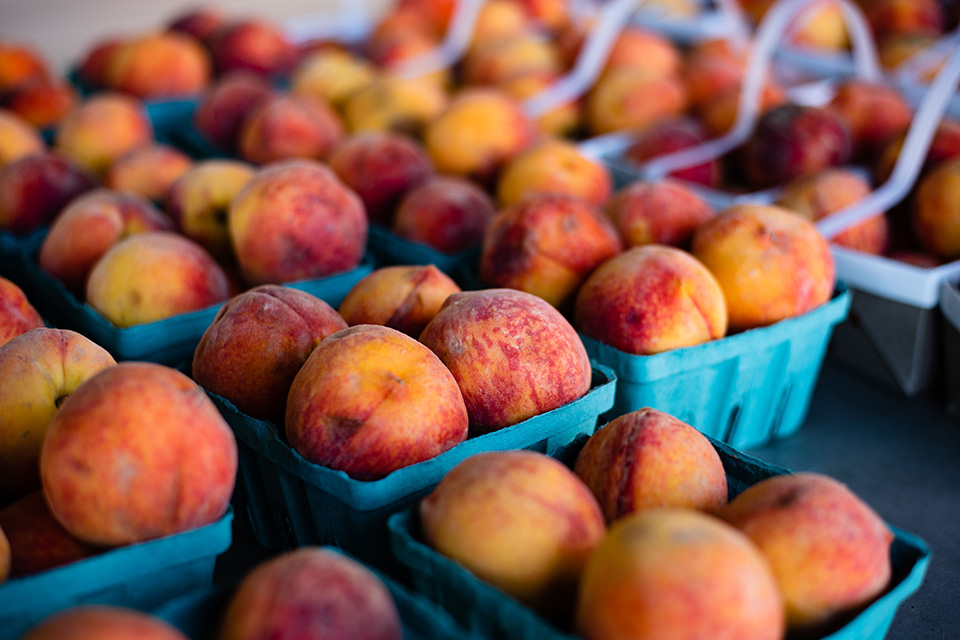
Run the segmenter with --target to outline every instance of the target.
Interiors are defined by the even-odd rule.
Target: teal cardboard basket
[[[236,158],[229,149],[225,149],[207,139],[193,126],[192,115],[186,124],[170,131],[170,141],[175,146],[197,160],[223,159]]]
[[[462,640],[468,634],[450,616],[446,611],[422,595],[410,590],[377,570],[368,568],[383,581],[393,598],[402,622],[404,640]],[[178,628],[191,640],[209,640],[216,637],[225,611],[236,588],[231,586],[220,586],[200,590],[174,599],[155,609],[153,613]],[[350,556],[339,549],[327,547],[327,550]]]
[[[45,226],[27,234],[19,235],[6,231],[0,230],[0,276],[9,280],[22,287],[24,276],[26,256],[31,249],[40,245],[49,228]]]
[[[127,360],[149,361],[174,366],[192,358],[197,345],[219,310],[222,303],[200,310],[141,325],[123,328],[114,325],[88,304],[79,300],[59,281],[39,267],[35,249],[24,259],[24,286],[27,296],[51,326],[76,331],[108,350],[118,361]],[[373,259],[368,254],[358,268],[324,278],[287,283],[286,286],[302,290],[322,299],[335,308],[356,283],[373,270]]]
[[[443,253],[424,244],[406,239],[379,225],[371,224],[369,229],[368,246],[377,258],[378,264],[382,266],[397,265],[434,265],[441,271],[457,280],[464,271],[476,267],[480,258],[480,247],[470,250],[454,254]]]
[[[367,481],[352,479],[345,473],[309,462],[282,440],[274,423],[245,416],[228,400],[209,393],[237,437],[240,464],[233,505],[238,515],[238,521],[264,548],[279,550],[309,545],[336,545],[377,566],[384,566],[390,557],[386,521],[389,515],[415,503],[435,486],[447,471],[469,455],[492,450],[529,449],[549,454],[571,442],[580,434],[592,434],[596,428],[599,416],[613,405],[616,376],[609,368],[594,364],[592,386],[585,396],[562,407],[498,431],[469,439],[434,458],[398,470],[379,480]]]
[[[80,561],[30,576],[12,579],[0,584],[0,640],[16,640],[29,628],[55,612],[82,604],[101,604],[121,606],[148,611],[179,594],[212,584],[216,557],[231,547],[233,512],[231,508],[218,522],[194,530],[125,547],[120,547]]]
[[[699,345],[647,356],[629,354],[580,334],[590,358],[615,369],[618,379],[616,399],[613,411],[606,415],[611,419],[647,406],[670,414],[710,436],[739,449],[748,449],[796,432],[804,421],[834,326],[847,318],[852,295],[840,282],[832,300],[804,315]]]
[[[461,624],[470,630],[474,637],[502,640],[574,640],[577,636],[557,628],[518,601],[478,579],[460,565],[436,552],[421,541],[417,508],[413,507],[389,517],[388,525],[393,551],[399,562],[409,574],[415,588],[443,607]],[[920,538],[892,527],[895,537],[891,550],[892,576],[891,585],[883,595],[834,632],[821,640],[881,640],[889,629],[898,607],[921,586],[930,558],[929,548]],[[718,441],[711,439],[721,458],[727,475],[729,493],[731,498],[759,480],[789,472],[738,452]],[[581,437],[569,447],[559,451],[557,457],[571,466],[587,438]]]

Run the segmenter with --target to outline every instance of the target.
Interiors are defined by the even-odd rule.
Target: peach
[[[417,141],[401,134],[372,132],[351,136],[336,148],[329,160],[330,167],[345,184],[356,192],[363,202],[369,221],[389,226],[398,203],[406,193],[432,176],[435,172],[431,158]]]
[[[35,80],[17,87],[6,94],[2,100],[4,107],[17,114],[34,126],[41,129],[53,128],[58,125],[75,106],[77,100],[76,93],[67,83],[55,80]]]
[[[78,67],[78,74],[85,85],[94,88],[105,88],[108,82],[107,77],[107,71],[115,54],[125,45],[125,39],[113,38],[98,42],[86,55]]]
[[[55,613],[28,631],[20,640],[120,640],[134,638],[141,640],[188,640],[185,636],[168,623],[150,614],[120,607],[101,605],[87,605],[76,607]]]
[[[470,51],[475,51],[489,44],[511,39],[515,39],[530,31],[531,27],[530,18],[522,6],[515,0],[488,0],[480,9],[471,39]]]
[[[718,93],[710,100],[698,106],[697,111],[698,115],[705,125],[708,132],[714,136],[719,136],[725,134],[735,125],[742,88],[738,85]],[[759,100],[759,110],[762,115],[773,108],[786,103],[786,97],[782,89],[777,84],[769,83],[762,88]]]
[[[448,276],[432,265],[420,266],[394,266],[377,269],[359,281],[348,293],[341,303],[339,311],[349,325],[370,324],[382,325],[395,329],[416,339],[436,314],[448,296],[461,291],[460,287]]]
[[[865,9],[866,16],[877,39],[881,41],[889,36],[903,33],[920,34],[935,36],[942,34],[944,30],[944,18],[942,6],[935,0],[870,0]]]
[[[758,640],[778,640],[785,635],[783,603],[770,568],[757,548],[742,533],[711,516],[690,509],[653,509],[628,516],[613,525],[584,566],[576,609],[576,627],[586,640],[631,639],[686,640],[696,638],[750,638]]]
[[[376,76],[376,68],[363,59],[348,52],[337,50],[328,50],[313,54],[307,58],[296,68],[291,79],[291,90],[294,94],[324,101],[335,106],[343,106],[349,97],[372,82]]]
[[[794,629],[822,624],[839,613],[859,607],[873,600],[887,587],[891,577],[890,552],[893,534],[876,513],[844,485],[829,477],[813,473],[797,473],[769,478],[746,489],[720,511],[722,518],[745,533],[760,549],[770,564],[785,602],[788,625]]]
[[[581,108],[582,100],[579,99],[568,103],[559,105],[535,118],[534,122],[537,129],[541,134],[558,137],[570,136],[582,126]],[[511,79],[501,84],[500,88],[515,99],[523,101],[539,93],[556,83],[561,76],[555,73],[528,73]]]
[[[714,45],[711,40],[692,51],[687,63],[683,75],[690,99],[695,106],[700,107],[708,104],[719,95],[737,88],[741,85],[745,68],[745,60],[742,54],[719,45]]]
[[[382,18],[372,30],[365,44],[366,53],[372,58],[377,55],[377,51],[394,43],[411,38],[416,39],[437,39],[445,32],[446,26],[439,27],[432,22],[431,18],[418,8],[408,7],[404,1]]]
[[[252,284],[280,283],[303,279],[322,277],[354,268],[361,262],[365,249],[368,225],[361,200],[355,193],[344,185],[327,166],[303,159],[275,163],[259,172],[232,201],[228,215],[228,228],[237,259],[245,279]]]
[[[622,243],[613,225],[592,205],[576,197],[557,194],[544,194],[530,197],[499,212],[492,220],[484,237],[479,270],[481,279],[490,286],[513,288],[536,295],[559,309],[566,309],[572,302],[580,285],[595,268],[621,251]]]
[[[661,120],[678,116],[688,108],[688,97],[684,83],[672,76],[658,76],[642,70],[622,69],[611,72],[600,79],[588,95],[586,103],[586,123],[591,133],[597,135],[624,129],[632,129],[642,132]]]
[[[389,131],[418,135],[424,127],[440,115],[447,106],[448,98],[445,90],[429,79],[407,78],[387,74],[378,78],[352,95],[343,107],[348,129],[353,132],[368,131],[378,132]]]
[[[218,83],[210,88],[198,105],[193,115],[193,123],[198,132],[216,145],[224,149],[233,150],[236,146],[240,131],[249,114],[271,98],[273,92],[266,80],[250,72],[236,71],[225,75]]]
[[[880,62],[885,70],[893,71],[899,66],[931,46],[938,39],[934,35],[918,33],[890,34],[878,43],[878,53]],[[921,81],[928,83],[932,82],[937,72],[942,68],[942,64],[934,64],[919,72],[918,77]]]
[[[641,164],[656,157],[702,144],[707,140],[708,134],[698,121],[691,118],[678,118],[659,121],[638,135],[625,154],[628,160]],[[669,176],[681,180],[718,188],[723,180],[722,164],[718,158],[701,164],[671,172]]]
[[[680,74],[683,61],[680,51],[669,39],[655,32],[637,27],[629,26],[620,33],[611,50],[605,66],[605,73],[621,69],[629,69],[648,72],[654,75],[674,76]]]
[[[102,175],[117,159],[138,148],[148,146],[153,142],[153,129],[142,103],[131,97],[119,94],[104,93],[90,98],[65,117],[56,135],[56,149],[90,170]]]
[[[182,373],[163,365],[130,362],[107,368],[80,385],[63,403],[51,423],[40,456],[41,477],[47,501],[56,519],[73,535],[91,544],[112,545],[135,543],[204,526],[221,518],[228,508],[237,472],[237,447],[233,434],[203,390]]]
[[[716,513],[727,501],[727,482],[723,465],[716,450],[699,431],[670,415],[651,408],[644,408],[616,418],[593,435],[584,446],[576,459],[575,472],[594,494],[603,511],[608,523],[635,512],[660,507],[681,507]]]
[[[64,157],[54,154],[37,154],[24,157],[0,168],[0,229],[17,234],[25,234],[49,224],[67,203],[77,196],[95,187],[96,181],[86,170]]]
[[[446,111],[428,125],[424,136],[427,148],[439,172],[456,175],[477,176],[482,180],[491,178],[501,165],[533,143],[535,134],[534,126],[515,101],[504,93],[494,89],[469,89],[461,92],[452,100]]]
[[[10,575],[14,577],[30,575],[68,564],[98,554],[102,549],[86,543],[69,534],[51,514],[42,492],[38,490],[5,507],[0,510],[0,529],[6,534],[9,541],[11,558]]]
[[[789,41],[799,47],[828,52],[842,52],[849,47],[849,39],[846,29],[846,25],[842,10],[838,3],[823,3],[817,6],[810,7],[799,15],[788,35]]]
[[[14,282],[0,276],[0,346],[14,338],[32,329],[45,326],[41,316],[30,303],[22,290]]]
[[[219,10],[209,7],[203,7],[195,10],[189,10],[175,17],[168,25],[168,30],[189,35],[202,42],[206,41],[216,29],[226,24],[226,18]]]
[[[703,265],[683,250],[658,245],[649,245],[633,248],[603,263],[588,277],[575,298],[574,324],[583,334],[627,353],[646,355],[692,346],[723,337],[727,329],[727,310],[723,293],[717,281]]]
[[[24,156],[43,153],[46,147],[38,131],[27,122],[13,112],[0,109],[0,168]]]
[[[950,119],[944,119],[938,127],[931,142],[924,161],[921,176],[943,162],[960,156],[960,122]],[[879,183],[885,182],[889,177],[898,158],[905,139],[905,133],[894,139],[886,148],[880,156],[874,169],[875,180]]]
[[[515,77],[531,73],[560,73],[562,68],[557,51],[550,41],[530,31],[517,37],[488,43],[469,53],[464,62],[464,79],[467,84],[478,85],[496,85]]]
[[[223,270],[202,247],[185,237],[167,231],[148,231],[123,238],[111,247],[94,266],[87,279],[86,299],[91,306],[117,327],[128,327],[152,322],[180,314],[202,309],[224,301],[229,296],[229,283]]]
[[[276,95],[263,102],[250,112],[239,132],[238,147],[241,156],[248,161],[260,164],[292,158],[322,159],[327,157],[343,136],[343,125],[335,111],[328,104],[311,99],[290,95]]]
[[[951,260],[960,256],[960,209],[956,203],[960,200],[960,157],[941,163],[924,178],[919,183],[912,212],[913,229],[923,248],[939,257]]]
[[[435,176],[408,192],[398,206],[392,228],[397,235],[412,241],[421,243],[443,253],[454,254],[480,246],[486,229],[496,213],[495,205],[489,195],[478,185],[464,178],[452,176]]]
[[[452,17],[455,5],[455,0],[401,0],[397,4],[397,11],[417,16],[423,22],[426,27],[439,34],[445,32]]]
[[[828,108],[838,115],[846,125],[850,135],[854,156],[867,157],[882,151],[885,146],[900,134],[904,133],[911,123],[913,115],[910,107],[903,97],[893,87],[852,80],[842,84],[838,89]]]
[[[306,547],[280,555],[260,565],[246,576],[231,599],[223,618],[218,640],[254,640],[258,638],[313,638],[367,640],[402,640],[404,634],[399,614],[389,591],[377,576],[361,564],[335,552],[314,547]]]
[[[394,329],[375,325],[359,325],[331,334],[315,348],[293,380],[287,400],[285,427],[287,441],[308,461],[344,472],[357,480],[377,480],[398,469],[435,457],[466,439],[468,428],[467,410],[454,376],[427,347]]]
[[[553,32],[561,30],[569,23],[570,19],[568,12],[567,3],[563,0],[518,0],[533,20],[541,25],[549,31]]]
[[[845,164],[851,157],[851,145],[850,134],[844,122],[834,111],[822,108],[787,104],[769,110],[760,117],[752,134],[743,147],[741,160],[746,176],[754,186],[766,187],[783,183],[795,178],[812,174],[832,166]]]
[[[168,145],[157,144],[137,149],[120,158],[110,166],[105,179],[106,186],[117,191],[135,194],[156,202],[163,202],[173,184],[192,167],[192,160],[184,153]]]
[[[787,185],[781,193],[777,204],[798,213],[811,221],[815,222],[859,201],[871,193],[871,187],[868,181],[852,171],[845,169],[830,169],[795,181]],[[867,253],[883,254],[887,248],[890,232],[888,219],[881,210],[874,216],[842,232],[831,239],[831,243]]]
[[[348,327],[343,318],[326,302],[306,292],[275,285],[262,285],[242,293],[227,302],[204,333],[195,351],[192,368],[192,378],[204,388],[229,400],[242,412],[255,418],[282,422],[288,392],[295,376],[315,347],[329,335]]]
[[[52,420],[65,400],[85,381],[101,371],[116,364],[108,352],[80,334],[70,331],[39,327],[7,341],[0,349],[0,372],[5,380],[17,382],[0,386],[0,461],[4,471],[0,479],[0,493],[15,498],[21,497],[40,487],[38,464],[41,449]]]
[[[438,39],[432,36],[414,32],[400,36],[382,43],[370,53],[371,60],[382,70],[389,75],[391,72],[403,70],[402,74],[406,74],[405,66],[407,62],[425,55],[432,54],[441,43]],[[412,77],[428,82],[445,89],[452,84],[452,71],[447,68],[441,68]]]
[[[49,73],[45,62],[38,53],[29,47],[8,41],[0,41],[0,93],[9,90],[33,80],[46,78]]]
[[[668,180],[652,183],[634,182],[618,192],[607,207],[607,213],[628,247],[652,244],[670,245],[682,248],[688,247],[695,229],[714,215],[712,207],[683,184]]]
[[[609,200],[612,190],[612,180],[605,166],[581,154],[576,145],[565,141],[548,139],[515,156],[505,164],[498,179],[497,192],[499,204],[504,207],[510,206],[530,197],[543,194],[563,194],[577,197],[596,206],[603,206]]]
[[[420,336],[420,341],[432,350],[451,371],[461,390],[469,414],[471,435],[492,432],[565,405],[584,396],[591,386],[591,367],[583,343],[569,322],[547,302],[529,293],[508,289],[490,289],[451,294]]]
[[[11,564],[11,557],[10,546],[2,527],[0,527],[0,585],[7,579],[10,572]]]
[[[142,98],[165,98],[195,95],[209,84],[212,71],[210,58],[205,48],[195,38],[181,33],[168,31],[143,35],[126,42],[114,52],[106,69],[106,81],[111,88]]]
[[[245,70],[268,76],[275,75],[279,76],[289,71],[295,60],[296,50],[276,25],[266,21],[254,19],[249,19],[222,25],[209,36],[208,43],[218,72],[222,74],[236,70]]]
[[[737,205],[722,212],[696,230],[693,237],[692,252],[714,275],[722,288],[727,305],[730,331],[737,331],[768,325],[783,319],[803,314],[828,301],[833,293],[835,282],[834,262],[827,243],[810,222],[780,207],[757,205]]]
[[[147,231],[171,231],[174,227],[173,222],[142,197],[104,190],[96,190],[76,198],[55,219],[41,245],[38,260],[40,267],[59,280],[79,297],[83,298],[89,273],[104,254],[122,238]]]
[[[421,527],[426,543],[485,581],[547,616],[558,618],[572,606],[582,569],[605,534],[605,524],[598,504],[588,489],[574,474],[555,459],[530,451],[509,451],[477,454],[468,458],[452,469],[420,504]]]
[[[168,191],[165,204],[166,210],[179,226],[183,233],[201,245],[221,262],[230,262],[233,254],[228,228],[228,210],[233,200],[246,184],[252,179],[256,172],[252,166],[242,162],[230,160],[207,160],[196,163],[175,182]]]

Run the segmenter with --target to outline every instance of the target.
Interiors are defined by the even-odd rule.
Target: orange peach
[[[802,628],[821,624],[840,613],[857,608],[873,600],[887,587],[891,577],[890,552],[893,534],[876,513],[843,484],[829,477],[812,473],[798,473],[773,477],[753,485],[734,498],[719,514],[722,518],[745,533],[760,549],[770,564],[785,602],[788,626]]]
[[[448,296],[461,291],[460,287],[448,276],[432,265],[422,266],[391,266],[376,270],[359,281],[348,293],[340,305],[339,312],[350,326],[362,324],[373,324],[386,326],[395,329],[416,339],[436,314]]]
[[[227,607],[217,640],[254,640],[258,638],[315,638],[327,640],[402,640],[404,633],[396,606],[386,586],[376,575],[359,563],[335,552],[315,547],[307,547],[280,555],[258,566],[244,578]]]
[[[697,120],[690,118],[678,118],[659,121],[638,135],[625,154],[629,160],[641,164],[653,158],[705,143],[709,135]],[[701,164],[672,172],[668,175],[677,179],[713,187],[719,187],[723,179],[723,168],[719,158]]]
[[[378,78],[352,95],[346,102],[343,108],[348,129],[353,132],[368,131],[378,132],[391,131],[416,135],[430,122],[439,116],[447,106],[448,97],[444,89],[429,79],[407,78],[391,75],[386,75]]]
[[[392,228],[397,235],[412,241],[421,243],[443,253],[454,254],[480,246],[486,229],[496,213],[495,205],[489,195],[478,185],[464,178],[452,176],[435,176],[408,192],[397,209]]]
[[[838,3],[824,3],[811,7],[799,15],[788,37],[791,43],[805,48],[829,52],[842,52],[849,47],[849,39],[846,28],[846,24],[841,7]]]
[[[783,602],[770,568],[757,548],[742,533],[711,516],[690,509],[655,509],[633,514],[612,525],[609,532],[590,557],[583,571],[576,610],[576,627],[586,640],[614,639],[685,640],[696,638],[751,638],[757,640],[779,640],[785,633]]]
[[[185,34],[167,31],[143,35],[126,42],[112,55],[106,70],[106,82],[112,88],[145,99],[190,96],[198,93],[208,85],[212,74],[210,57],[206,50],[196,39]]]
[[[238,146],[240,154],[245,160],[259,164],[292,158],[322,159],[327,157],[343,136],[343,125],[335,111],[327,104],[313,99],[289,95],[276,95],[265,101],[250,112],[239,131]]]
[[[104,254],[121,239],[134,234],[149,231],[172,231],[175,226],[172,221],[142,197],[105,190],[96,190],[74,199],[55,219],[41,245],[38,260],[40,267],[59,280],[79,297],[83,298],[89,273]]]
[[[204,249],[184,236],[166,231],[150,231],[123,238],[111,247],[94,266],[87,279],[86,298],[89,304],[117,327],[127,327],[148,323],[180,314],[202,309],[224,301],[229,296],[229,283],[223,270]]]
[[[229,400],[244,413],[258,419],[268,419],[282,424],[287,395],[294,377],[315,347],[329,335],[348,327],[343,318],[326,302],[306,292],[275,285],[262,285],[242,293],[227,302],[204,333],[195,351],[192,367],[192,377],[201,386]]]
[[[0,583],[3,583],[7,579],[10,572],[11,564],[11,557],[10,546],[2,527],[0,527]]]
[[[104,174],[112,163],[124,155],[138,148],[148,146],[153,142],[153,128],[142,103],[129,96],[105,93],[89,98],[64,118],[56,135],[56,149],[87,168],[99,174]]]
[[[0,514],[0,528],[7,536],[10,547],[10,576],[15,577],[30,575],[75,562],[100,553],[103,549],[83,542],[67,532],[53,516],[48,507],[42,492],[38,490],[1,509]]]
[[[46,147],[38,131],[27,122],[13,112],[0,109],[0,168],[24,156],[43,153]]]
[[[538,116],[534,120],[536,127],[541,134],[559,137],[571,135],[580,128],[582,121],[581,112],[582,100],[578,99],[558,106]],[[501,84],[500,88],[515,99],[522,101],[532,97],[556,83],[561,76],[555,73],[528,73],[511,79]]]
[[[5,278],[0,277],[0,347],[13,338],[27,332],[32,329],[45,326],[42,317],[30,303],[24,293],[16,284]]]
[[[672,245],[683,248],[687,247],[696,228],[714,215],[712,207],[684,185],[670,180],[664,180],[656,183],[635,182],[617,193],[607,207],[607,212],[628,247],[650,244]]]
[[[960,199],[960,160],[956,158],[942,163],[921,180],[917,190],[912,213],[913,228],[923,248],[939,257],[952,260],[960,255],[960,210],[956,204]]]
[[[0,41],[0,93],[4,92],[35,79],[45,79],[48,75],[48,70],[46,64],[39,54],[30,47],[9,41]]]
[[[73,535],[91,544],[128,544],[186,531],[215,522],[227,511],[237,472],[237,446],[232,432],[202,389],[186,376],[171,368],[149,363],[124,363],[105,369],[82,384],[63,403],[51,422],[40,456],[41,478],[47,501],[56,519]]]
[[[738,85],[729,89],[720,92],[711,99],[697,107],[697,114],[705,125],[708,132],[714,136],[719,136],[725,134],[735,125],[742,88]],[[779,86],[773,83],[767,83],[762,89],[759,99],[759,112],[763,114],[787,102],[784,92]]]
[[[684,251],[659,245],[648,245],[631,249],[601,264],[586,280],[577,294],[574,313],[574,324],[583,334],[628,353],[640,355],[656,354],[672,349],[692,346],[723,337],[727,329],[727,309],[722,291],[717,281],[701,263]]]
[[[597,135],[624,129],[632,129],[642,132],[658,121],[681,115],[689,105],[685,84],[673,76],[658,76],[645,71],[626,68],[614,71],[601,78],[588,95],[586,105],[586,122],[590,132]]]
[[[885,36],[878,44],[878,53],[880,62],[885,70],[892,71],[908,60],[926,49],[936,41],[937,37],[931,34],[915,33],[902,33]],[[932,82],[937,73],[942,67],[942,63],[931,65],[918,73],[918,79],[926,83]]]
[[[725,210],[698,228],[693,237],[692,252],[714,274],[723,290],[729,314],[729,329],[736,331],[763,326],[805,313],[830,300],[835,284],[835,267],[827,243],[810,222],[780,207],[756,205],[738,205]]]
[[[515,77],[531,73],[560,73],[562,69],[558,54],[554,46],[550,41],[530,31],[517,37],[488,43],[469,53],[464,62],[464,79],[467,84],[478,85],[496,85],[507,81]]]
[[[268,76],[281,75],[289,71],[295,60],[296,50],[277,26],[264,20],[249,19],[222,25],[211,33],[207,42],[212,54],[218,73],[222,74],[236,70],[245,70]]]
[[[671,76],[680,74],[683,61],[680,51],[669,39],[655,32],[638,27],[628,26],[618,36],[609,54],[605,67],[605,73],[621,69],[629,69],[649,72],[650,74]]]
[[[186,636],[168,623],[150,614],[126,608],[102,605],[87,605],[64,610],[52,615],[28,631],[20,640],[121,640],[133,638],[140,640],[187,640]]]
[[[116,364],[108,352],[80,334],[66,330],[41,328],[33,329],[5,343],[0,349],[0,372],[5,380],[17,382],[0,385],[0,459],[4,472],[0,478],[0,493],[15,498],[23,496],[40,487],[38,464],[41,449],[50,425],[60,406],[82,383],[101,371]]]
[[[397,12],[409,14],[416,16],[422,21],[426,28],[431,29],[434,33],[441,34],[447,30],[454,11],[455,0],[401,0],[397,4]]]
[[[726,92],[735,90],[741,85],[744,73],[745,62],[743,56],[731,51],[720,55],[703,53],[695,50],[687,62],[683,75],[690,99],[693,105],[700,107],[707,105],[718,96]],[[711,51],[708,47],[704,51]]]
[[[475,51],[492,43],[517,38],[528,32],[531,26],[529,16],[520,4],[514,0],[488,0],[480,9],[471,39],[470,51]]]
[[[105,88],[107,84],[107,71],[115,54],[124,46],[126,40],[118,38],[111,38],[96,43],[87,53],[78,67],[78,74],[85,85],[96,89]]]
[[[896,89],[883,85],[854,80],[842,83],[828,107],[842,119],[849,131],[854,156],[867,157],[882,151],[884,147],[900,134],[905,132],[912,120],[913,114],[909,105]]]
[[[336,50],[328,50],[315,53],[304,60],[295,70],[291,79],[291,90],[294,94],[324,101],[335,106],[343,106],[349,97],[372,82],[376,76],[376,68],[363,59],[348,52]]]
[[[0,229],[17,234],[25,234],[49,224],[67,203],[77,196],[94,188],[97,182],[86,170],[64,157],[54,154],[35,154],[23,157],[0,168]]]
[[[53,128],[58,125],[75,106],[77,100],[76,93],[67,83],[55,80],[35,80],[28,83],[21,85],[7,93],[2,100],[3,106],[21,117],[34,126],[41,129]]]
[[[936,37],[944,32],[944,19],[943,10],[938,0],[870,0],[865,9],[866,16],[877,39],[881,41],[889,36],[904,33],[929,35]]]
[[[612,190],[612,180],[605,166],[583,155],[575,145],[565,141],[548,139],[515,156],[504,165],[498,178],[497,193],[499,205],[505,207],[518,203],[532,196],[543,194],[563,194],[577,197],[595,206],[603,206],[610,197]]]
[[[563,29],[570,21],[567,4],[564,0],[517,0],[524,8],[532,19],[544,27],[549,31],[554,32]]]
[[[371,60],[389,76],[396,71],[404,70],[407,63],[422,56],[432,54],[441,43],[438,39],[432,36],[418,33],[410,33],[383,43],[370,53]],[[430,83],[445,89],[452,84],[452,71],[444,67],[411,77]]]
[[[137,149],[120,158],[110,166],[105,179],[105,186],[118,191],[135,194],[156,202],[163,202],[173,184],[191,168],[192,160],[184,153],[168,145],[157,144]]]
[[[583,396],[590,389],[591,367],[583,344],[573,327],[557,310],[536,295],[509,289],[489,289],[451,294],[420,336],[420,341],[436,353],[453,374],[461,390],[469,414],[471,434],[481,434],[497,430],[565,405]]]
[[[507,287],[531,293],[560,309],[566,309],[572,302],[580,285],[595,268],[621,251],[622,243],[613,225],[593,205],[573,196],[546,194],[532,196],[499,212],[492,220],[484,237],[479,270],[481,278],[488,286]]]
[[[588,489],[571,471],[553,458],[530,451],[510,451],[477,454],[468,458],[452,469],[420,504],[421,527],[427,544],[464,567],[478,577],[549,617],[557,618],[569,610],[573,602],[582,569],[605,534],[605,526],[600,508]]]
[[[273,92],[266,80],[248,71],[236,71],[224,75],[221,80],[207,91],[194,112],[193,123],[199,133],[219,147],[229,150],[235,149],[241,129],[249,114],[271,98]]]
[[[466,439],[468,426],[467,410],[454,376],[427,347],[394,329],[373,325],[358,325],[332,334],[316,347],[295,377],[287,399],[285,430],[287,441],[306,459],[317,464],[343,471],[353,478],[361,480],[377,480],[396,470],[435,457]]]
[[[308,160],[291,160],[272,164],[254,177],[232,201],[228,215],[228,227],[237,260],[245,279],[252,284],[283,283],[302,279],[322,277],[354,268],[361,262],[365,249],[368,225],[361,200],[354,192],[345,186],[327,166]]]

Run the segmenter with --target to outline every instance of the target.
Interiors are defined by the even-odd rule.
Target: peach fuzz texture
[[[30,330],[45,326],[42,318],[26,297],[22,290],[10,280],[0,277],[0,347],[12,339]]]

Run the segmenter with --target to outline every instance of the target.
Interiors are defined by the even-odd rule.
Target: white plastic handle
[[[394,70],[396,74],[409,78],[414,78],[450,68],[462,58],[468,49],[476,26],[480,11],[486,0],[459,0],[456,5],[443,41],[438,47],[405,61]]]
[[[960,82],[960,46],[954,50],[947,63],[937,75],[915,113],[893,170],[886,181],[861,200],[819,221],[816,225],[822,235],[829,239],[860,222],[888,209],[900,201],[909,193],[921,170],[931,143],[940,122]]]
[[[743,9],[738,0],[717,0],[718,8],[722,16],[729,31],[728,41],[732,43],[740,51],[745,51],[749,44],[752,29],[750,21]]]
[[[341,42],[353,42],[359,39],[371,29],[371,19],[366,0],[340,0],[338,9],[297,17],[283,22],[283,30],[290,42],[301,43],[317,39],[329,39]]]

